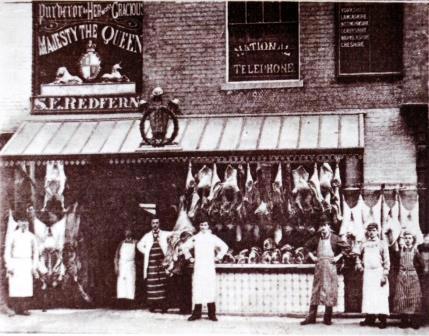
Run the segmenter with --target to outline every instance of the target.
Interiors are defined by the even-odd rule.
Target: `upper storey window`
[[[295,80],[299,79],[299,7],[297,2],[256,2],[252,1],[238,2],[228,2],[228,82],[274,81]]]

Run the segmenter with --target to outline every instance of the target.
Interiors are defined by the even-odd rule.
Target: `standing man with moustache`
[[[151,221],[151,231],[145,234],[141,240],[137,244],[137,248],[144,256],[144,278],[146,281],[147,301],[150,311],[153,312],[158,309],[162,312],[166,312],[168,308],[166,300],[167,282],[167,274],[162,264],[168,247],[167,238],[170,236],[171,232],[160,230],[160,222],[158,218],[153,218]]]

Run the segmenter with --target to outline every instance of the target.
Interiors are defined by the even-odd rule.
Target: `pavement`
[[[88,310],[56,309],[45,312],[38,310],[32,310],[30,316],[12,316],[0,315],[0,333],[15,333],[96,334],[181,334],[185,335],[196,334],[213,334],[292,335],[382,335],[429,335],[429,326],[424,326],[417,330],[411,329],[401,329],[397,327],[399,320],[388,320],[389,326],[385,329],[380,329],[376,327],[359,327],[359,318],[334,318],[333,325],[329,326],[324,325],[319,317],[317,324],[304,326],[299,325],[301,318],[283,317],[241,316],[219,315],[219,322],[209,321],[205,315],[202,320],[191,322],[186,321],[187,316],[171,313],[151,313],[145,310],[128,310],[96,309]]]

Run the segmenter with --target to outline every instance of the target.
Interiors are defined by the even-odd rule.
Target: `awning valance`
[[[72,158],[89,159],[95,156],[108,157],[112,160],[123,158],[135,159],[162,156],[173,157],[214,155],[224,153],[233,155],[267,153],[282,153],[286,151],[291,154],[322,153],[340,153],[364,148],[363,113],[348,114],[257,115],[184,116],[179,117],[179,131],[176,139],[177,145],[165,148],[140,147],[141,137],[139,130],[140,115],[92,116],[34,116],[23,122],[14,135],[0,152],[0,157],[3,161],[32,160],[47,160],[56,159],[68,160]]]

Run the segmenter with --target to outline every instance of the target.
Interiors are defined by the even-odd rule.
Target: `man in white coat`
[[[116,251],[115,258],[115,272],[117,276],[117,299],[121,301],[120,309],[121,308],[129,307],[135,298],[136,274],[135,260],[136,240],[132,236],[132,231],[129,229],[125,229],[125,238],[119,245]]]
[[[144,266],[143,273],[146,284],[147,303],[151,312],[155,312],[155,309],[161,309],[162,313],[168,309],[166,300],[167,280],[167,275],[162,264],[168,247],[167,239],[171,234],[171,232],[160,230],[160,223],[158,218],[152,218],[151,225],[152,230],[144,235],[141,240],[137,244],[137,249],[144,255]]]
[[[222,260],[228,250],[228,246],[219,238],[215,235],[211,233],[208,222],[204,221],[199,224],[200,232],[188,240],[182,247],[185,257],[194,263],[193,279],[192,284],[192,297],[194,305],[194,309],[187,321],[193,321],[201,318],[202,308],[202,304],[207,304],[209,319],[213,321],[217,321],[216,314],[215,300],[216,296],[216,276],[215,261]],[[194,248],[194,258],[190,252],[190,248]],[[216,256],[216,249],[219,250]]]
[[[29,224],[27,220],[19,220],[17,229],[11,233],[6,242],[4,259],[7,272],[9,287],[9,295],[11,302],[16,314],[23,315],[30,315],[26,308],[28,298],[33,297],[33,275],[37,275],[37,268],[38,256],[37,242],[35,237],[28,229]]]

